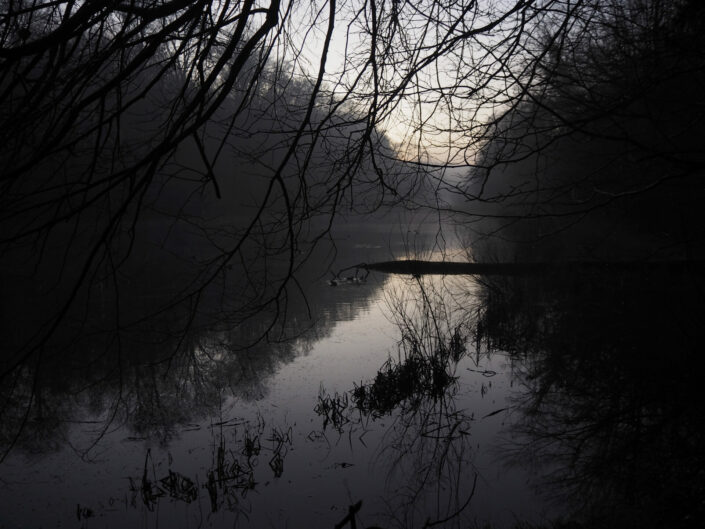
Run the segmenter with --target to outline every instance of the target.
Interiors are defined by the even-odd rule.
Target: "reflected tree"
[[[234,400],[242,402],[255,401],[267,396],[269,379],[281,366],[308,352],[312,343],[328,335],[338,320],[365,306],[367,297],[374,295],[380,285],[372,281],[355,289],[361,297],[355,307],[342,306],[334,299],[321,299],[318,291],[308,298],[317,309],[309,314],[302,299],[290,305],[290,317],[273,328],[267,314],[244,325],[225,317],[215,322],[210,317],[194,319],[185,334],[168,319],[149,319],[150,330],[120,334],[120,342],[115,341],[112,334],[97,331],[85,334],[80,341],[71,341],[60,357],[48,357],[38,376],[30,364],[14,380],[14,385],[5,389],[0,430],[0,443],[7,447],[15,443],[18,450],[27,453],[42,453],[59,450],[68,443],[82,458],[91,459],[105,433],[121,426],[131,440],[146,440],[164,447],[187,430],[197,428],[204,419],[217,415],[221,407]],[[273,337],[267,341],[256,341],[256,337],[269,328]],[[34,402],[32,414],[26,417],[26,404],[29,400]]]
[[[690,368],[697,360],[705,337],[695,320],[702,311],[703,285],[701,276],[646,273],[640,275],[632,274],[532,278],[531,282],[515,278],[491,283],[486,290],[486,300],[478,322],[479,339],[491,350],[502,349],[511,353],[516,380],[525,391],[519,394],[514,406],[522,415],[504,449],[504,456],[519,464],[533,463],[542,477],[540,487],[564,506],[572,520],[587,527],[698,527],[704,517],[702,502],[704,462],[697,448],[703,441],[702,407],[698,392],[698,375]]]
[[[472,416],[456,406],[456,395],[459,390],[456,373],[460,361],[466,357],[467,322],[461,317],[466,313],[445,300],[450,289],[433,279],[413,278],[396,289],[387,290],[387,303],[400,335],[397,357],[390,357],[372,381],[358,385],[346,393],[330,395],[322,389],[315,412],[323,418],[323,435],[328,424],[341,436],[364,438],[365,433],[379,427],[380,422],[391,422],[379,442],[375,462],[386,474],[386,481],[392,495],[387,505],[388,511],[383,514],[385,527],[465,527],[469,521],[468,512],[474,495],[478,475],[474,468],[471,430]]]

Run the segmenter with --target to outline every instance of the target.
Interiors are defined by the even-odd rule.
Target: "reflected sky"
[[[541,519],[542,506],[526,483],[529,477],[521,468],[507,472],[496,465],[492,447],[508,416],[504,411],[512,392],[510,370],[502,354],[490,357],[467,353],[451,370],[459,382],[439,399],[425,400],[412,413],[402,407],[376,417],[364,417],[350,405],[350,421],[341,429],[332,428],[315,410],[321,395],[347,395],[355,386],[371,382],[387,359],[399,358],[400,323],[422,322],[424,303],[416,281],[402,277],[383,279],[370,277],[367,284],[330,287],[321,279],[315,307],[318,322],[311,330],[283,343],[268,344],[242,351],[223,349],[228,337],[220,333],[192,340],[187,354],[145,365],[134,363],[122,376],[122,386],[112,382],[69,397],[56,388],[45,399],[58,401],[51,410],[57,418],[43,426],[30,424],[22,443],[3,465],[2,519],[6,527],[20,527],[28,522],[53,526],[58,519],[91,527],[157,526],[270,527],[333,526],[344,518],[350,505],[363,501],[357,517],[361,524],[420,528],[426,521],[450,519],[443,527],[492,520],[498,527],[520,519]],[[439,302],[454,287],[465,302],[470,294],[454,285],[439,293],[429,289],[437,315],[449,321],[461,317]],[[446,439],[430,433],[451,430],[455,433]],[[439,476],[422,477],[437,465]],[[245,357],[254,363],[243,369]]]
[[[696,527],[703,514],[698,496],[702,490],[702,406],[697,396],[697,371],[683,368],[693,365],[705,337],[698,320],[703,311],[702,276],[645,267],[606,273],[593,269],[517,277],[368,276],[366,281],[329,284],[327,274],[308,274],[307,299],[289,298],[287,319],[274,328],[268,313],[238,323],[225,313],[214,319],[196,318],[189,332],[171,335],[154,320],[149,333],[120,333],[119,347],[108,339],[115,334],[88,333],[36,379],[29,364],[4,391],[2,442],[16,444],[0,470],[0,518],[2,527],[77,525],[84,527],[336,527],[354,506],[359,527],[513,527],[522,522],[549,526],[560,517],[585,526],[622,527],[631,523]],[[23,400],[33,391],[34,406],[23,424]],[[361,248],[354,248],[344,262],[352,262]],[[267,339],[253,340],[265,327]]]

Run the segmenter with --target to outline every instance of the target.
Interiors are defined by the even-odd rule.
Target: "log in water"
[[[415,260],[401,260],[372,263],[361,263],[346,269],[358,269],[397,274],[426,275],[529,275],[559,272],[640,272],[701,273],[705,272],[705,261],[618,262],[588,262],[584,261],[570,262],[499,263],[448,262]]]

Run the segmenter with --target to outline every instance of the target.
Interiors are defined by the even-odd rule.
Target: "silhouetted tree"
[[[701,145],[705,133],[700,104],[705,75],[702,48],[701,8],[692,2],[663,2],[656,0],[574,2],[575,10],[564,33],[555,34],[545,27],[536,35],[537,55],[525,77],[514,75],[516,97],[496,115],[493,132],[481,149],[478,167],[453,190],[459,197],[453,203],[461,208],[464,219],[479,235],[497,234],[523,244],[510,246],[510,258],[523,260],[576,259],[692,258],[703,255],[702,221],[697,204],[703,199],[700,182],[705,166]],[[478,253],[498,252],[497,245],[476,249]]]

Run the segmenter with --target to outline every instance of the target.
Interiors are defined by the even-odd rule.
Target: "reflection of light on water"
[[[406,422],[394,413],[358,423],[351,429],[323,429],[323,419],[314,413],[321,386],[331,394],[349,392],[356,385],[371,382],[384,362],[399,355],[400,323],[411,324],[424,314],[420,303],[425,295],[447,331],[462,323],[474,304],[473,283],[464,277],[423,277],[389,276],[381,290],[355,286],[326,290],[323,305],[336,307],[326,313],[325,330],[318,333],[317,341],[301,342],[307,351],[278,364],[266,383],[268,391],[252,401],[229,395],[228,385],[238,381],[221,379],[220,406],[213,416],[173,424],[173,434],[164,447],[152,439],[139,438],[118,423],[114,423],[84,462],[69,448],[33,459],[29,464],[20,455],[12,456],[3,475],[9,484],[0,501],[1,513],[17,512],[15,520],[26,520],[26,513],[34,511],[32,521],[50,526],[58,517],[72,520],[78,503],[110,526],[120,527],[144,521],[148,526],[198,524],[206,526],[231,526],[235,520],[242,526],[332,526],[343,518],[349,505],[363,500],[359,518],[369,525],[377,523],[390,506],[399,520],[422,525],[426,518],[441,519],[443,513],[418,511],[423,506],[438,507],[439,488],[419,489],[418,502],[412,506],[407,501],[418,485],[419,470],[434,464],[434,451],[440,446],[430,432],[452,429],[455,441],[447,446],[462,464],[442,466],[444,472],[456,471],[454,484],[445,481],[437,485],[450,486],[462,506],[477,477],[477,489],[463,514],[469,519],[489,520],[498,525],[512,521],[511,516],[532,518],[535,500],[526,487],[526,475],[517,469],[507,472],[498,470],[490,450],[509,415],[495,412],[506,407],[511,390],[508,370],[501,355],[481,356],[472,348],[453,370],[458,379],[457,393],[444,404],[452,414],[439,423],[431,414],[418,414]],[[214,334],[194,349],[193,376],[204,376],[227,366],[234,353],[227,348],[227,334]],[[76,425],[68,435],[72,446],[89,446],[99,425]],[[170,492],[168,476],[177,476],[179,483],[192,483],[188,502]],[[150,484],[150,503],[145,503],[142,483]],[[256,438],[261,450],[245,449]],[[5,507],[22,504],[22,513]],[[230,483],[230,489],[210,484],[215,483]]]

